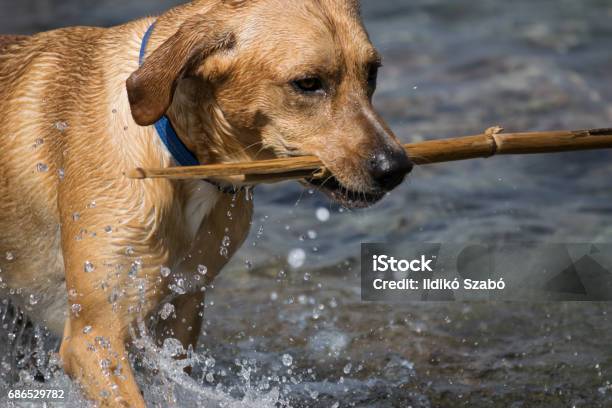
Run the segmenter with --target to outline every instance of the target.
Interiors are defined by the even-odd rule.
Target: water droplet
[[[65,172],[64,169],[59,169],[58,172],[58,177],[60,180],[60,181],[64,180],[65,176]]]
[[[126,249],[126,253],[129,257],[130,256],[134,255],[134,251],[133,247],[129,246]]]
[[[162,352],[162,356],[167,357],[175,358],[181,355],[184,355],[186,351],[179,340],[174,338],[167,338],[163,341]]]
[[[175,309],[174,305],[170,303],[167,303],[163,305],[163,306],[160,310],[159,314],[161,319],[164,320],[168,319],[173,313],[174,313]]]
[[[90,325],[84,327],[83,332],[85,334],[89,334],[92,330],[92,326],[88,326]]]
[[[307,272],[308,273],[305,273],[303,277],[304,281],[308,281],[307,282],[311,280],[311,274]]]
[[[87,208],[92,209],[96,208],[97,206],[97,205],[96,201],[93,201],[87,205]]]
[[[80,213],[76,212],[74,213],[73,213],[72,217],[73,221],[77,222],[78,221],[80,220]]]
[[[288,354],[284,354],[282,357],[282,362],[284,366],[289,367],[293,364],[293,360],[292,356]]]
[[[346,375],[350,374],[350,373],[352,369],[352,365],[353,364],[349,363],[345,365],[343,369],[344,374]]]
[[[35,147],[39,147],[44,144],[44,139],[40,138],[39,138],[35,140]]]
[[[228,247],[230,246],[231,242],[231,240],[229,236],[227,235],[226,234],[223,238],[222,242],[222,246],[227,248]]]
[[[292,268],[297,269],[301,268],[304,264],[306,259],[306,253],[303,249],[299,248],[290,251],[287,260],[289,264]]]
[[[111,346],[110,341],[110,340],[102,336],[96,336],[95,338],[95,342],[101,347],[105,349],[110,349]]]
[[[61,121],[59,121],[54,124],[54,125],[56,129],[62,133],[67,130],[69,126],[67,122]]]
[[[50,171],[49,170],[49,168],[47,164],[43,163],[38,163],[37,166],[37,171],[42,173]]]
[[[100,367],[104,370],[108,370],[111,364],[111,361],[108,359],[101,359],[100,362]]]
[[[199,264],[201,265],[198,265],[197,270],[199,274],[205,276],[208,272],[207,266]]]
[[[321,207],[316,210],[316,216],[318,220],[322,222],[326,222],[329,221],[330,217],[330,213],[328,209],[323,207]]]
[[[113,232],[113,230],[112,226],[109,225],[105,227],[104,230],[105,232],[109,234]]]
[[[87,274],[88,273],[94,272],[95,268],[95,267],[92,262],[88,261],[86,261],[84,265],[84,270]]]
[[[270,298],[272,301],[276,301],[278,299],[278,295],[277,292],[273,292],[270,294]]]
[[[13,261],[15,258],[14,254],[12,252],[8,251],[7,251],[5,255],[6,255],[6,260],[9,261]]]
[[[73,304],[71,307],[72,313],[78,316],[81,310],[82,310],[82,306],[79,304]]]
[[[316,239],[318,235],[316,231],[312,230],[309,230],[307,233],[308,238],[312,240],[314,240]]]
[[[132,278],[132,279],[136,278],[142,266],[142,260],[138,259],[132,263],[128,272],[128,277]]]
[[[171,274],[171,269],[165,266],[163,266],[160,268],[160,272],[162,276],[162,277],[166,278],[167,277]]]
[[[30,306],[31,305],[36,305],[40,300],[40,296],[34,294],[30,294],[29,299]]]
[[[206,367],[208,368],[212,368],[215,366],[216,362],[216,360],[212,357],[207,357],[204,362]]]
[[[179,295],[182,295],[186,293],[185,289],[182,287],[183,283],[183,279],[179,279],[176,284],[173,284],[169,285],[169,289],[173,292]]]
[[[213,383],[214,381],[214,374],[209,372],[209,373],[206,374],[206,381],[210,383]]]

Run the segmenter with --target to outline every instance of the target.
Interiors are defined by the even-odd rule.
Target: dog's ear
[[[167,40],[146,59],[143,65],[128,78],[126,84],[132,115],[136,123],[142,126],[152,125],[163,116],[171,104],[177,84],[183,75],[213,53],[221,49],[231,48],[234,43],[234,36],[227,28],[221,17],[207,14],[195,16],[183,23],[176,33]]]

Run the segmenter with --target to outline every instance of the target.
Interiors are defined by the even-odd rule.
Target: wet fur
[[[31,36],[1,36],[0,41],[0,258],[2,295],[10,297],[35,319],[63,337],[60,353],[66,372],[81,384],[88,397],[104,406],[145,406],[126,355],[130,324],[153,315],[165,301],[174,302],[176,315],[157,325],[158,342],[169,336],[195,347],[200,330],[203,294],[198,287],[212,280],[244,241],[249,229],[253,205],[242,192],[234,198],[201,181],[129,180],[121,175],[126,168],[172,166],[171,159],[150,125],[163,113],[168,114],[181,137],[203,162],[246,160],[302,153],[319,154],[347,187],[366,190],[369,184],[362,165],[374,145],[398,142],[373,111],[363,85],[362,62],[377,58],[359,19],[354,1],[227,1],[202,0],[173,9],[159,18],[149,46],[147,63],[139,70],[138,57],[142,37],[154,18],[147,18],[109,29],[82,27],[62,29]],[[277,76],[290,74],[296,50],[279,44],[281,38],[300,48],[301,53],[314,56],[315,62],[301,62],[308,70],[327,65],[335,74],[348,76],[337,97],[323,109],[302,98],[289,103],[281,85],[292,78]],[[186,295],[174,296],[168,287],[180,276],[197,284]],[[308,47],[328,43],[342,46],[326,56]],[[276,34],[271,24],[288,19],[292,31]],[[197,265],[205,264],[209,272],[197,282]],[[247,14],[261,26],[241,27]],[[230,243],[225,257],[219,250],[226,235]],[[162,265],[173,269],[168,279],[159,274]],[[293,38],[309,38],[301,46]],[[91,263],[95,269],[87,273],[85,263]],[[255,74],[263,76],[260,82],[252,80]]]

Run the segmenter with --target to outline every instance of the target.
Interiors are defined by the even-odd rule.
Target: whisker
[[[249,149],[257,145],[263,145],[263,141],[259,141],[254,143],[253,143],[250,145],[244,147],[240,150],[235,153],[237,154],[242,154],[246,152]],[[257,157],[257,156],[261,150],[261,149],[253,156]]]
[[[300,204],[303,197],[307,189],[304,185],[303,187],[299,197],[298,198],[295,205],[296,207]]]

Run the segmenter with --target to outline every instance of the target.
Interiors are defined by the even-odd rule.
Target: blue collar
[[[154,125],[156,130],[161,140],[168,150],[177,164],[181,166],[196,166],[200,164],[196,157],[179,138],[170,121],[166,115],[163,115]],[[144,62],[146,53],[147,45],[150,39],[152,33],[155,26],[155,21],[148,29],[143,39],[140,51],[139,62],[140,67]]]

